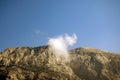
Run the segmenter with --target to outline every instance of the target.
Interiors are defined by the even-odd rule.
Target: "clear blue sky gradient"
[[[2,51],[7,48],[11,47],[26,46],[33,46],[31,47],[38,46],[47,45],[47,42],[50,37],[55,37],[55,36],[67,33],[71,35],[75,32],[77,34],[78,38],[77,42],[73,48],[78,47],[92,47],[114,52],[120,52],[120,0],[0,0],[0,51]]]

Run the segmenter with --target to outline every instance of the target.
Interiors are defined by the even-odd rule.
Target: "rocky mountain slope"
[[[33,47],[35,48],[29,47],[23,47],[13,48],[9,48],[0,53],[0,80],[120,80],[120,54],[117,54],[104,51],[96,49],[90,48],[77,48],[69,51],[69,57],[66,61],[66,58],[63,56],[59,56],[55,54],[51,51],[49,50],[48,46],[43,46],[39,47]]]

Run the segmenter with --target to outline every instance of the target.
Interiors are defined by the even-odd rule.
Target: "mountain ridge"
[[[120,68],[119,70],[120,64],[120,55],[105,51],[97,49],[91,48],[77,48],[70,50],[69,51],[69,59],[66,61],[64,56],[59,56],[55,54],[50,50],[49,51],[49,46],[40,46],[38,47],[25,47],[9,48],[0,53],[0,78],[2,78],[4,80],[119,80],[120,78]]]

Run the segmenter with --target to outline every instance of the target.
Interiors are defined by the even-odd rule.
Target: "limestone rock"
[[[67,62],[64,57],[65,56],[58,56],[51,51],[50,51],[48,46],[42,46],[38,47],[23,47],[13,48],[9,48],[0,53],[0,79],[5,80],[119,80],[120,78],[120,54],[112,53],[105,51],[100,50],[91,48],[77,48],[69,51],[69,59]]]

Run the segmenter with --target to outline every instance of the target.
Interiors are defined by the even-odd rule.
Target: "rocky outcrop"
[[[66,62],[66,60],[64,56],[58,56],[51,51],[49,50],[48,46],[42,46],[40,47],[33,47],[35,48],[29,47],[23,47],[13,48],[9,48],[0,53],[0,79],[5,80],[120,80],[120,55],[118,54],[108,52],[96,49],[90,48],[77,48],[70,51],[69,52],[69,58]]]
[[[77,48],[79,49],[75,49],[71,51],[72,54],[76,54],[74,55],[72,55],[71,66],[71,67],[75,74],[81,78],[83,80],[120,80],[120,54],[117,54],[104,51],[96,49],[88,48]]]

